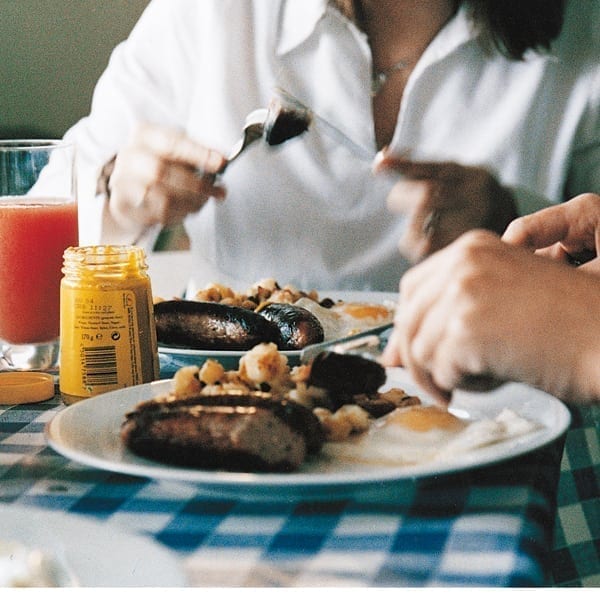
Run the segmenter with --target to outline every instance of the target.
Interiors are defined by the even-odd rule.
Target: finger
[[[440,179],[453,178],[459,175],[461,169],[458,164],[451,162],[416,161],[410,160],[405,156],[393,156],[386,154],[376,157],[372,170],[376,173],[392,170],[406,178],[419,180],[420,179]]]
[[[150,151],[170,160],[192,165],[206,173],[216,173],[225,164],[226,160],[224,156],[215,150],[207,148],[191,139],[181,130],[149,124],[143,124],[139,129],[136,135],[136,143]]]
[[[534,254],[553,260],[560,262],[569,263],[569,256],[565,249],[559,242],[548,247],[535,250]]]
[[[555,206],[518,218],[510,223],[502,236],[503,241],[510,244],[535,249],[545,248],[567,237],[569,230],[569,224],[563,207]]]
[[[145,210],[154,222],[159,222],[165,225],[172,225],[181,222],[187,215],[198,211],[206,204],[210,197],[207,193],[200,193],[194,190],[174,188],[161,183],[157,183],[150,186],[145,192],[143,205]]]
[[[391,164],[395,158],[397,160],[409,160],[409,152],[407,151],[401,153],[394,156],[390,155],[389,148],[386,146],[376,154],[372,164],[372,173],[376,175],[391,169]]]
[[[427,311],[423,316],[419,329],[412,341],[411,348],[411,355],[407,360],[420,385],[435,398],[443,402],[448,402],[454,389],[463,376],[463,370],[461,366],[465,351],[460,339],[462,328],[453,322],[453,312],[455,304],[454,296],[445,289],[443,294],[439,295],[437,300]]]
[[[406,213],[419,211],[424,212],[429,209],[429,202],[434,195],[437,187],[436,182],[431,180],[399,180],[394,184],[389,193],[386,200],[388,209],[394,212]]]
[[[397,356],[402,357],[402,365],[408,370],[416,384],[428,391],[432,389],[431,379],[422,364],[415,357],[413,353],[413,342],[418,334],[420,325],[424,315],[424,311],[415,306],[405,303],[401,304],[402,312],[396,323],[394,330],[396,334],[394,341]]]
[[[436,277],[434,270],[432,277],[427,275],[436,267],[426,263],[436,263],[437,261],[430,259],[415,269],[408,272],[409,278],[406,274],[401,281],[399,302],[395,319],[394,336],[394,342],[399,356],[406,367],[419,374],[420,378],[426,378],[422,366],[423,355],[415,355],[413,345],[415,339],[419,334],[421,326],[429,311],[435,304],[439,296],[442,277]]]
[[[558,242],[562,243],[568,253],[576,253],[586,250],[593,250],[597,255],[600,244],[600,196],[593,194],[583,194],[565,203],[544,209],[535,213],[520,218],[512,222],[508,227],[503,236],[503,240],[514,245],[519,245],[534,248],[543,248]]]
[[[160,178],[157,182],[166,188],[171,190],[175,193],[193,194],[197,196],[202,196],[204,201],[210,196],[222,199],[225,193],[223,186],[215,184],[215,178],[209,174],[199,177],[197,170],[186,165],[170,162],[163,167]]]
[[[403,363],[399,345],[400,339],[400,333],[396,329],[396,325],[394,327],[381,356],[380,361],[383,366],[392,367],[403,366]]]
[[[406,369],[408,370],[415,383],[429,395],[438,403],[445,405],[450,402],[452,394],[452,388],[447,389],[437,384],[431,372],[426,365],[409,357],[405,362]]]
[[[600,275],[600,258],[596,258],[587,262],[580,267],[579,268],[595,275]]]

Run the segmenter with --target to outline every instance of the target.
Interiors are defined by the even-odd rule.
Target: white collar
[[[283,0],[282,5],[282,9],[276,53],[280,55],[288,53],[305,41],[314,31],[317,25],[326,13],[328,5],[328,0]]]
[[[331,6],[329,0],[282,0],[282,9],[276,53],[282,55],[288,53],[308,39]],[[475,38],[477,34],[472,30],[465,7],[461,6],[455,15],[438,34],[428,50],[429,60],[433,62],[447,55],[463,44]]]
[[[436,36],[426,51],[431,61],[439,60],[453,52],[460,46],[478,37],[478,33],[474,31],[467,14],[467,9],[462,4],[455,15],[450,19]]]

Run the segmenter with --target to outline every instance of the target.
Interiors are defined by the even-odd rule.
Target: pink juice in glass
[[[2,197],[0,201],[0,339],[13,344],[24,344],[44,342],[56,339],[59,335],[60,301],[60,283],[62,276],[63,253],[66,247],[78,245],[78,215],[76,202],[68,202],[63,199],[45,199],[37,204],[35,198],[12,198]]]

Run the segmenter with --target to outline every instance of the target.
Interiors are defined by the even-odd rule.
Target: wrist
[[[110,197],[110,178],[114,169],[116,154],[103,166],[100,173],[98,177],[96,189],[96,194],[104,196],[108,200]]]

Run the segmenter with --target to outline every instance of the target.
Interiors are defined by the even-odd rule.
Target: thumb
[[[381,364],[386,367],[403,366],[403,362],[400,349],[400,334],[396,327],[394,327],[386,345],[380,358]]]

